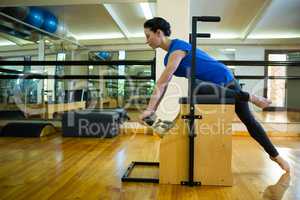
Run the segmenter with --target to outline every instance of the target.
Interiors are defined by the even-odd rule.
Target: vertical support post
[[[197,36],[196,38],[197,28],[197,17],[193,17],[192,20],[192,35],[190,39],[191,39],[192,47],[192,64],[190,72],[190,76],[188,84],[188,96],[190,108],[188,121],[189,119],[189,166],[188,181],[186,182],[182,182],[182,184],[190,186],[199,185],[201,185],[201,183],[195,183],[194,180],[194,140],[195,136],[194,127],[195,114],[194,107],[194,97],[195,79],[196,59],[196,44]]]
[[[191,77],[189,80],[189,93],[190,113],[189,130],[190,130],[189,137],[190,137],[189,146],[190,156],[189,161],[189,186],[193,186],[194,184],[194,140],[195,136],[194,121],[195,112],[194,107],[194,97],[195,79],[196,59],[196,43],[197,39],[196,35],[197,31],[197,18],[193,16],[192,21],[192,60],[191,73]]]
[[[218,22],[220,21],[220,17],[210,16],[203,16],[199,17],[195,16],[193,17],[192,18],[192,35],[190,38],[190,40],[192,44],[192,58],[191,69],[189,74],[190,76],[188,84],[188,96],[190,108],[189,115],[188,120],[189,118],[189,167],[188,180],[187,182],[183,181],[182,184],[190,186],[201,185],[201,182],[194,182],[194,141],[196,136],[195,131],[194,125],[195,119],[194,92],[195,85],[196,63],[196,47],[197,37],[210,37],[210,34],[208,33],[201,34],[197,34],[197,23],[198,21],[207,22]]]

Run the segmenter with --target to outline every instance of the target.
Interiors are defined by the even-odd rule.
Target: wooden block
[[[232,186],[232,173],[231,169],[232,151],[232,126],[231,122],[233,118],[234,114],[234,105],[197,105],[196,114],[202,114],[202,120],[196,120],[195,126],[196,126],[197,137],[195,139],[195,172],[194,170],[195,181],[200,181],[204,185],[213,185]]]
[[[186,122],[181,119],[181,114],[184,109],[188,109],[186,105],[182,105],[181,110],[179,114],[175,120],[175,125],[169,132],[161,141],[160,148],[160,165],[159,167],[160,171],[159,178],[160,184],[180,184],[180,181],[187,180],[188,174],[188,144],[189,140],[188,139]]]
[[[231,133],[232,134],[231,122],[234,115],[234,105],[205,105],[196,105],[196,108],[195,114],[202,114],[203,119],[195,121],[195,129],[197,136],[195,139],[194,174],[194,181],[200,181],[204,185],[221,185],[228,186],[232,185],[231,159],[232,151]],[[180,113],[177,117],[175,123],[176,123],[175,127],[171,129],[169,134],[164,137],[161,141],[160,150],[160,175],[159,179],[161,184],[179,184],[183,181],[188,181],[188,175],[189,149],[188,124],[181,117],[184,115],[189,113],[189,106],[185,104],[182,104]]]

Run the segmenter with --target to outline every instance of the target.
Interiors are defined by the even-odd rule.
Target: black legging
[[[249,108],[248,102],[249,100],[249,93],[242,91],[241,87],[235,80],[224,86],[224,87],[216,84],[205,82],[196,79],[196,85],[195,94],[212,94],[217,95],[220,97],[235,97],[235,111],[239,118],[247,128],[247,129],[250,134],[264,149],[272,158],[278,156],[278,152],[268,137],[265,131],[258,121],[254,117]]]

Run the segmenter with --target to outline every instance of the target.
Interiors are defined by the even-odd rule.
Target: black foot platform
[[[140,166],[152,166],[159,167],[159,162],[141,162],[133,161],[128,168],[123,176],[121,180],[123,182],[136,182],[153,183],[159,183],[159,179],[157,178],[145,178],[129,177],[135,166],[139,165]]]

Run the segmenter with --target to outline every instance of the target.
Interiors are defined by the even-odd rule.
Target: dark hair
[[[159,29],[163,32],[165,36],[170,36],[171,34],[171,27],[169,23],[164,19],[160,17],[154,17],[154,18],[147,20],[144,24],[144,28],[148,28],[152,31],[155,32]]]

